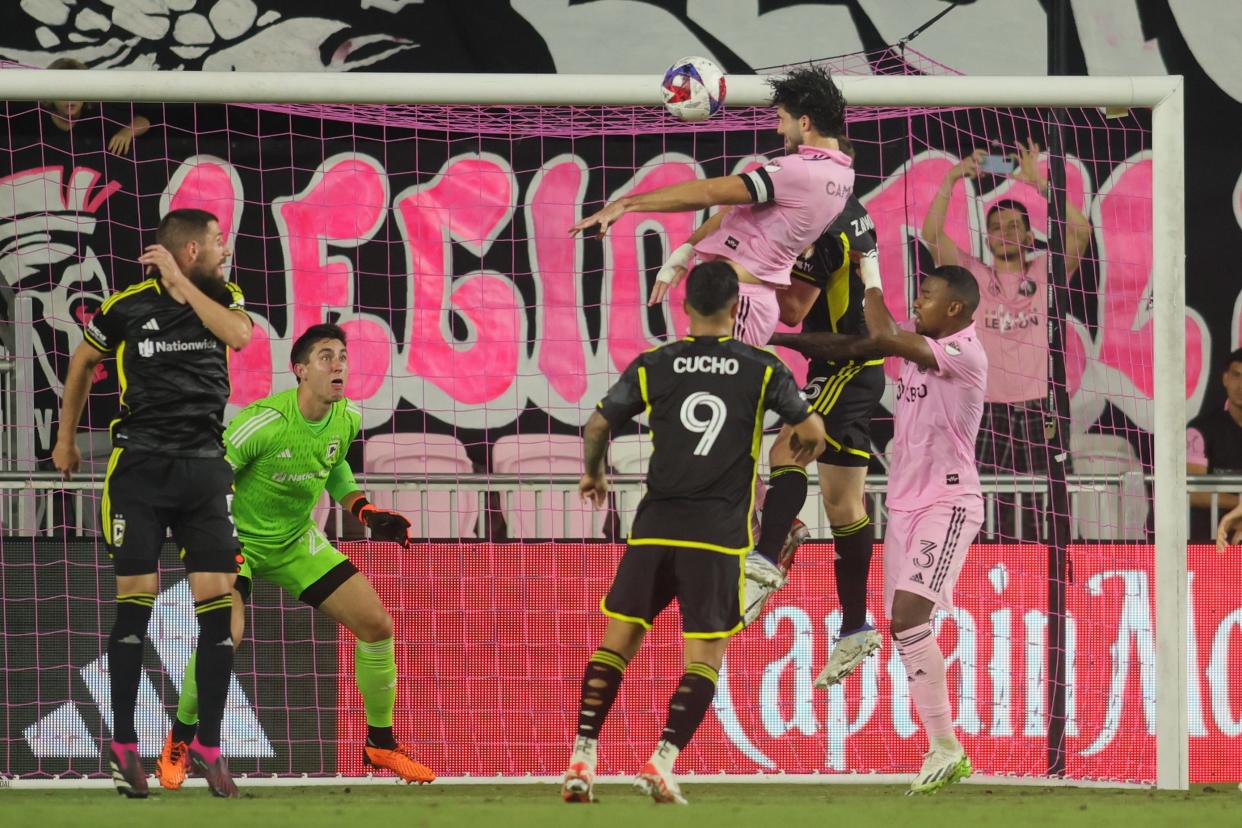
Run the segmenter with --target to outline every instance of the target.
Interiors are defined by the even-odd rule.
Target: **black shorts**
[[[813,362],[808,369],[808,379],[802,394],[824,421],[829,446],[817,461],[822,464],[847,467],[867,467],[871,459],[870,423],[885,389],[885,378],[881,361],[871,364],[853,361],[835,363]]]
[[[117,575],[141,575],[157,572],[161,546],[170,527],[188,572],[237,572],[240,545],[230,512],[234,479],[230,465],[222,458],[192,458],[170,457],[126,449],[115,449],[110,459],[102,497],[102,523],[107,547]]]
[[[649,630],[655,618],[676,598],[679,604],[684,636],[688,638],[723,638],[740,631],[743,582],[742,556],[707,550],[661,545],[630,545],[618,565],[611,588],[600,604],[601,610],[610,617],[638,624]]]

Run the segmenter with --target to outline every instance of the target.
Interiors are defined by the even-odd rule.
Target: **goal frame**
[[[1189,786],[1187,672],[1187,537],[1185,443],[1175,437],[1185,429],[1185,366],[1184,85],[1182,76],[1114,77],[1033,76],[841,76],[836,79],[850,105],[976,107],[1139,107],[1152,109],[1153,253],[1154,425],[1154,452],[1156,707],[1156,788],[1186,790]],[[8,67],[0,72],[0,100],[74,100],[226,103],[538,105],[655,105],[655,79],[648,75],[584,75],[128,71],[52,72]],[[769,101],[765,76],[729,75],[729,105],[765,106]]]

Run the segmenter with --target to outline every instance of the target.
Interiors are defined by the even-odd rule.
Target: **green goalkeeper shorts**
[[[349,559],[334,547],[318,527],[308,522],[303,533],[295,541],[283,546],[268,546],[243,539],[242,556],[244,560],[238,572],[238,577],[252,580],[257,577],[276,584],[297,599],[307,589]]]

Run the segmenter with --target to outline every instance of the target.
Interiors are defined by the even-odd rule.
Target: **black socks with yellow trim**
[[[199,626],[196,665],[196,682],[198,690],[199,708],[198,742],[205,747],[219,747],[221,725],[234,659],[234,643],[231,638],[232,596],[228,593],[196,602],[195,611]]]
[[[847,634],[866,626],[867,583],[872,552],[874,532],[869,516],[865,515],[857,520],[840,527],[833,527],[834,549],[834,570],[838,600],[842,610],[841,634]]]
[[[107,649],[114,741],[126,744],[134,744],[138,741],[134,722],[137,697],[141,677],[145,638],[156,595],[149,593],[130,593],[117,596],[117,614],[108,640]]]
[[[660,738],[680,750],[687,745],[704,718],[714,696],[719,672],[702,662],[692,662],[687,667],[669,703],[666,723]]]
[[[619,653],[602,647],[591,654],[583,675],[577,735],[589,739],[598,739],[604,722],[616,698],[627,662]]]
[[[795,519],[805,504],[808,490],[808,475],[806,469],[797,465],[788,465],[772,468],[769,480],[769,487],[764,500],[760,538],[756,550],[775,565]]]

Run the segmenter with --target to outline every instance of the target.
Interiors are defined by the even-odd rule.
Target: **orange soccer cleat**
[[[181,741],[173,741],[171,730],[167,737],[161,753],[156,762],[155,774],[163,788],[170,790],[178,790],[185,781],[189,770],[188,743]]]
[[[430,783],[436,779],[436,774],[413,758],[402,745],[398,745],[392,749],[387,749],[364,744],[363,759],[364,765],[391,770],[408,783]]]

